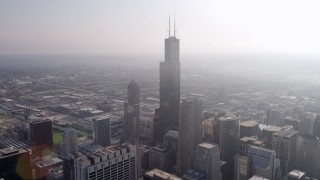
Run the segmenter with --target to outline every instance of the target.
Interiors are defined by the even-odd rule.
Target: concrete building
[[[140,138],[140,88],[136,81],[132,80],[128,85],[127,90],[127,97],[128,101],[124,104],[124,119],[125,135],[126,139],[131,140],[139,140]]]
[[[172,37],[169,32],[169,37],[165,41],[165,61],[160,63],[160,107],[158,113],[160,114],[155,116],[160,118],[155,118],[155,140],[162,140],[163,136],[168,130],[177,129],[179,125],[179,114],[180,92],[180,71],[179,52],[180,42],[177,38],[175,32]],[[170,19],[169,24],[170,26]],[[169,30],[170,33],[170,27]]]
[[[71,154],[75,156],[76,156],[78,152],[78,147],[77,132],[72,128],[65,128],[63,134],[63,155],[65,156],[69,156],[67,155]]]
[[[209,143],[202,143],[197,146],[196,152],[195,169],[195,170],[201,172],[203,172],[206,176],[206,180],[221,180],[221,171],[220,154],[218,145]]]
[[[232,179],[237,180],[247,180],[248,178],[248,160],[247,156],[242,156],[238,154],[238,155],[235,156],[234,163],[234,178]]]
[[[110,117],[108,116],[104,116],[97,118],[93,118],[92,122],[93,124],[92,128],[93,127],[92,131],[93,135],[94,143],[102,146],[106,146],[110,145],[111,141],[111,126]]]
[[[179,129],[178,133],[179,133],[178,147],[177,170],[177,174],[181,176],[183,174],[190,169],[194,169],[195,152],[197,145],[201,142],[202,128],[202,103],[198,99],[194,98],[192,99],[182,100],[180,107],[180,116]]]
[[[35,178],[33,179],[42,180],[46,180],[48,174],[50,170],[50,169],[54,169],[58,167],[63,165],[63,160],[59,158],[56,157],[52,158],[49,156],[47,157],[43,157],[40,161],[36,162],[34,166],[35,172]]]
[[[78,156],[75,160],[75,180],[105,180],[109,179],[120,180],[124,179],[129,180],[137,180],[137,153],[136,146],[128,144],[121,144],[123,145],[118,145],[106,147],[99,149],[95,150],[93,153],[89,153]]]
[[[289,172],[295,168],[296,161],[296,149],[298,133],[297,131],[293,129],[293,126],[291,126],[287,125],[287,126],[282,127],[280,131],[276,132],[273,134],[272,145],[272,149],[275,150],[277,158],[281,159],[280,160],[280,162],[281,172],[282,176],[286,176]]]

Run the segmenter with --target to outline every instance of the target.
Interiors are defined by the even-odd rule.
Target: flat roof
[[[251,120],[249,121],[245,121],[240,123],[240,126],[251,127],[257,126],[259,124],[256,122]]]
[[[213,148],[217,145],[213,144],[204,142],[204,143],[199,144],[198,146],[206,148],[210,149],[208,148]]]
[[[161,176],[161,177],[165,177],[166,180],[181,180],[183,179],[178,177],[174,175],[173,175],[161,170],[157,169],[153,169],[153,170],[147,172],[144,174],[150,177],[154,177],[154,175]]]
[[[293,170],[287,175],[290,177],[296,177],[300,178],[304,176],[305,174],[306,173],[298,170]]]

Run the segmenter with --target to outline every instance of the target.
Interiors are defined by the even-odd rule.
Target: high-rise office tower
[[[251,145],[255,145],[260,143],[262,141],[259,141],[257,136],[248,137],[246,136],[247,137],[242,137],[239,141],[238,152],[239,154],[235,156],[234,161],[234,180],[247,180],[248,178],[248,159],[247,157],[248,149],[250,146]]]
[[[299,129],[299,134],[311,134],[309,135],[313,134],[313,126],[315,119],[314,114],[310,112],[306,112],[303,117],[301,121],[300,120]]]
[[[30,123],[30,133],[32,150],[33,154],[34,154],[37,156],[42,156],[47,154],[51,152],[53,148],[53,137],[52,124],[51,120],[37,120],[39,121],[34,121]]]
[[[75,180],[96,180],[104,180],[137,180],[137,149],[135,145],[127,144],[120,144],[122,145],[117,145],[105,147],[101,149],[98,149],[93,152],[89,152],[86,154],[80,154],[74,161]]]
[[[255,175],[258,175],[271,180],[277,180],[281,178],[280,165],[279,159],[276,158],[276,152],[273,150],[268,149],[260,147],[252,146],[250,146],[248,150],[248,172],[249,176],[247,177],[251,177]]]
[[[300,120],[294,118],[289,116],[285,116],[283,120],[284,120],[284,125],[288,125],[292,126],[294,130],[298,131],[299,130]]]
[[[316,117],[314,122],[313,125],[313,135],[318,136],[316,137],[320,138],[320,115],[316,115],[318,116]]]
[[[220,133],[219,137],[220,139],[220,152],[221,160],[226,162],[227,163],[225,167],[224,169],[223,167],[223,179],[227,179],[232,178],[234,169],[234,157],[237,153],[239,126],[239,118],[234,115],[227,115],[229,116],[224,116],[219,119]]]
[[[297,153],[296,160],[297,162],[296,169],[298,169],[305,172],[309,177],[313,177],[319,179],[320,177],[320,143],[318,137],[313,135],[301,135],[298,137],[297,144]]]
[[[111,144],[111,126],[110,117],[106,116],[104,116],[97,118],[93,118],[92,123],[93,121],[93,129],[92,131],[95,145],[96,144],[98,144],[102,146],[107,146]]]
[[[174,160],[174,164],[176,164],[177,155],[178,151],[178,132],[173,130],[171,130],[167,132],[164,136],[163,141],[163,145],[167,148],[173,151],[174,155],[173,160]]]
[[[171,150],[165,147],[154,147],[149,150],[149,168],[152,169],[158,169],[162,170],[166,172],[173,173],[174,165],[174,154],[173,150]]]
[[[202,124],[202,104],[197,98],[192,99],[182,100],[180,107],[180,118],[178,134],[179,134],[178,141],[178,147],[177,170],[177,174],[181,176],[183,174],[190,169],[194,169],[195,151],[198,144],[201,143],[202,127],[201,122]]]
[[[272,147],[272,143],[273,133],[277,132],[281,130],[281,127],[277,126],[269,126],[263,129],[263,142],[265,143],[265,147],[271,149]]]
[[[220,159],[220,154],[218,145],[209,143],[202,143],[200,144],[199,144],[196,150],[195,170],[198,171],[202,172],[206,174],[206,179],[209,180],[221,180],[221,173],[220,168],[221,170],[220,164],[221,166]]]
[[[158,113],[159,113],[158,118],[155,119],[155,140],[162,140],[164,134],[169,130],[173,129],[177,129],[179,122],[179,113],[180,91],[180,73],[179,50],[179,39],[176,38],[175,27],[173,36],[171,36],[170,31],[170,19],[169,22],[169,37],[165,41],[165,61],[160,63],[160,107]]]
[[[282,127],[280,131],[276,132],[273,134],[272,145],[272,149],[275,150],[277,158],[281,159],[280,160],[281,174],[285,177],[289,172],[295,168],[296,152],[296,148],[297,142],[298,132],[294,130],[292,126],[287,125],[287,126]]]
[[[247,121],[240,123],[240,136],[239,138],[245,137],[245,136],[249,137],[254,136],[260,136],[262,133],[259,127],[258,128],[258,123],[254,121]]]
[[[273,107],[272,108],[268,108],[267,111],[267,117],[266,122],[265,124],[278,126],[281,125],[280,112],[279,110]]]
[[[139,140],[140,136],[140,90],[139,86],[136,81],[132,80],[128,85],[127,89],[128,95],[128,100],[124,105],[124,119],[125,135],[126,139],[131,140]]]
[[[65,128],[63,134],[63,154],[64,156],[68,156],[70,154],[74,155],[75,157],[78,152],[78,148],[77,133],[75,130],[75,129],[68,127],[70,128]]]

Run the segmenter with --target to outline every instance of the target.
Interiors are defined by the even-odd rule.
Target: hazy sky
[[[168,16],[175,14],[178,33],[181,43],[181,53],[187,54],[198,53],[212,54],[219,53],[266,53],[314,53],[320,55],[320,0],[315,0],[93,0],[2,0],[0,4],[0,53],[13,53],[17,52],[26,53],[94,53],[117,54],[163,54],[164,39],[167,35],[168,23]]]

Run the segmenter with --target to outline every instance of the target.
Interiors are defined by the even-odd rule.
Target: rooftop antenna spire
[[[175,14],[174,16],[174,38],[176,35],[176,29],[175,18]]]
[[[170,31],[171,33],[170,26],[170,14],[169,17],[169,38],[171,36]]]

